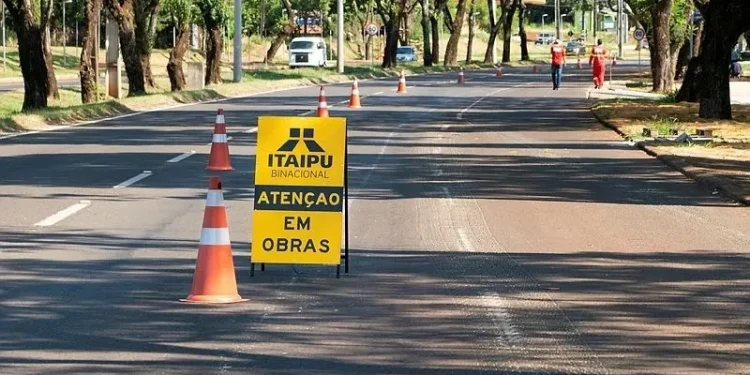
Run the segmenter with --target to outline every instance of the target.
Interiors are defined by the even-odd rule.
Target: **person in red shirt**
[[[553,90],[558,90],[560,86],[562,73],[562,68],[566,61],[566,53],[565,49],[562,45],[559,40],[555,40],[555,41],[551,47],[550,52],[552,56],[552,62],[551,66],[552,70]]]
[[[601,39],[597,39],[597,45],[593,47],[591,53],[589,63],[593,68],[592,70],[594,83],[596,89],[599,89],[603,86],[606,69],[606,62],[607,50],[602,45],[603,43]]]

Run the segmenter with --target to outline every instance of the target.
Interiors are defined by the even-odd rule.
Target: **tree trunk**
[[[431,59],[433,64],[439,63],[440,51],[440,42],[439,21],[434,11],[430,18],[431,31],[432,37],[432,43],[431,50],[432,54]]]
[[[223,47],[223,32],[222,25],[214,25],[208,32],[206,59],[206,73],[205,82],[207,85],[214,84],[218,84],[222,83],[221,76],[221,59]]]
[[[156,87],[151,68],[150,60],[157,23],[160,4],[160,0],[135,0],[136,2],[134,9],[135,19],[136,44],[143,71],[145,84],[151,87]]]
[[[47,107],[47,66],[44,55],[43,47],[42,32],[40,24],[36,22],[31,1],[27,0],[20,1],[4,0],[7,11],[12,19],[18,42],[19,57],[24,83],[24,100],[22,108],[24,112]]]
[[[651,47],[654,51],[652,56],[656,60],[652,60],[653,72],[653,91],[665,91],[671,89],[674,75],[671,70],[671,59],[670,46],[671,42],[670,31],[670,24],[672,4],[673,0],[657,0],[651,11],[653,26],[653,35],[654,43]]]
[[[506,63],[510,62],[511,43],[512,29],[512,23],[516,7],[515,8],[515,4],[508,6],[503,6],[503,20],[502,24],[503,34],[503,51],[502,62]]]
[[[519,15],[518,14],[519,24],[519,30],[521,53],[521,61],[529,61],[530,57],[528,49],[528,41],[526,32],[525,28],[526,16],[526,4],[522,1],[518,1]]]
[[[104,0],[107,6],[114,19],[118,23],[121,52],[128,79],[128,84],[129,96],[142,95],[146,93],[144,76],[142,63],[138,53],[134,24],[134,17],[133,0],[124,0],[121,4],[119,0]]]
[[[421,24],[423,32],[423,54],[424,66],[433,66],[433,58],[431,48],[432,39],[431,36],[430,13],[429,6],[429,0],[421,0],[420,4],[422,8],[422,17]]]
[[[702,69],[701,56],[692,58],[689,62],[687,70],[684,77],[682,85],[676,96],[676,100],[679,102],[699,102],[701,90],[700,89],[701,77]]]
[[[391,14],[387,22],[385,22],[386,32],[386,42],[381,66],[384,68],[392,68],[396,66],[396,54],[399,40],[398,29],[398,23],[396,15]]]
[[[470,0],[469,12],[469,16],[468,20],[469,24],[469,36],[467,46],[466,64],[471,63],[472,59],[472,55],[473,43],[475,35],[475,18],[474,14],[475,6],[475,0]]]
[[[274,59],[280,48],[282,46],[289,36],[285,31],[281,31],[273,40],[267,51],[264,61],[266,63],[271,63]]]
[[[672,61],[675,68],[674,80],[678,80],[683,78],[685,69],[691,57],[689,47],[689,42],[683,42],[680,46],[678,54],[672,56]],[[673,46],[674,49],[677,46]]]
[[[494,16],[492,10],[493,2],[496,0],[487,0],[488,13],[489,25],[489,37],[487,46],[483,62],[489,64],[494,64],[492,51],[495,47],[495,43],[499,29],[498,20]]]
[[[701,21],[698,26],[698,28],[694,38],[693,52],[693,56],[691,57],[696,57],[700,55],[702,48],[703,39],[704,33],[704,25],[705,23]]]
[[[53,56],[51,48],[51,37],[49,24],[42,33],[44,58],[47,70],[47,97],[59,100],[60,98],[60,94],[54,70],[53,60]]]
[[[167,65],[167,70],[170,81],[171,91],[181,91],[185,89],[187,85],[183,69],[183,61],[185,53],[188,49],[190,36],[189,23],[184,23],[180,25],[175,45],[170,54],[170,59]]]
[[[451,34],[448,43],[447,43],[444,61],[444,66],[457,65],[458,42],[459,43],[464,20],[466,13],[466,0],[458,0],[456,15],[453,21]]]
[[[86,0],[85,4],[83,24],[83,43],[80,64],[81,95],[82,103],[91,103],[96,101],[96,76],[94,64],[97,63],[91,59],[95,59],[96,37],[98,14],[101,8],[101,0]]]

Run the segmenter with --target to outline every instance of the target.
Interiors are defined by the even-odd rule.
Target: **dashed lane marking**
[[[52,226],[67,218],[84,209],[90,205],[91,201],[86,200],[82,200],[77,203],[58,212],[39,222],[33,225],[41,227],[47,227]]]
[[[113,186],[114,190],[115,189],[125,188],[133,184],[153,175],[154,174],[150,171],[146,170],[141,173],[117,185]]]
[[[189,151],[191,152],[187,152],[173,158],[167,161],[169,163],[176,163],[188,158],[194,155],[197,152],[194,150]]]

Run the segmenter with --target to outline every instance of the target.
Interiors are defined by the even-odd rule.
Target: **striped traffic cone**
[[[208,165],[206,169],[210,171],[229,171],[234,170],[231,165],[228,145],[227,140],[227,133],[223,109],[219,108],[217,114],[212,143],[209,158]]]
[[[460,84],[464,84],[465,82],[464,72],[463,67],[461,67],[458,75],[458,79],[457,83]]]
[[[533,71],[534,73],[538,73],[539,72],[539,68],[538,65],[535,64],[533,67]]]
[[[405,93],[407,92],[406,87],[406,81],[403,69],[400,74],[397,91],[397,93]]]
[[[232,255],[231,243],[229,233],[227,215],[223,197],[221,179],[213,175],[209,180],[209,190],[207,196],[197,259],[190,295],[181,302],[208,304],[222,304],[246,301],[238,293]]]
[[[360,97],[358,86],[358,82],[356,78],[355,79],[352,85],[352,89],[350,97],[349,106],[349,108],[361,108]]]
[[[500,68],[497,68],[496,73],[496,78],[502,78],[503,76],[502,67],[498,67]]]
[[[577,63],[577,69],[581,70],[582,69],[583,69],[582,63],[580,58],[578,58]]]
[[[329,117],[329,113],[327,103],[326,97],[325,90],[323,86],[321,86],[319,97],[319,100],[317,112],[317,117]]]

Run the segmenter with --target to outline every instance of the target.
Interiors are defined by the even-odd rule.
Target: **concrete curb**
[[[667,153],[660,152],[654,148],[647,145],[642,142],[636,142],[635,146],[644,152],[683,174],[687,177],[703,185],[716,190],[723,195],[732,199],[746,206],[750,206],[750,195],[745,194],[741,188],[723,178],[719,177],[702,175],[699,168],[694,167],[689,163],[684,161],[681,157]],[[596,114],[592,108],[591,112],[597,120],[604,126],[614,131],[626,140],[632,139],[624,133],[614,124]]]

